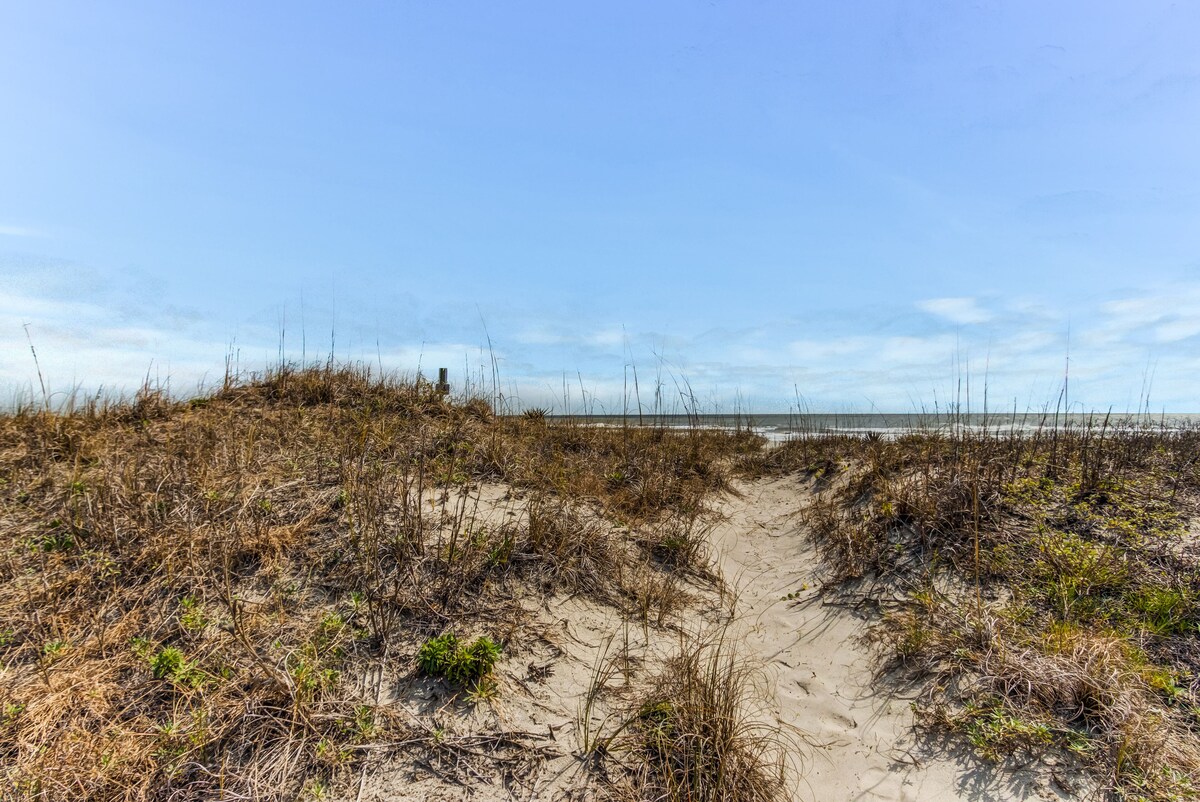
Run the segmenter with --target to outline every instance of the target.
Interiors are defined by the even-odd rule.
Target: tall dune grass
[[[1018,749],[1063,749],[1096,772],[1107,787],[1124,798],[1161,799],[1193,798],[1200,784],[1200,537],[1193,526],[1200,494],[1200,430],[1141,426],[1114,430],[1099,422],[1095,425],[1000,432],[913,433],[895,438],[820,437],[800,439],[750,462],[753,470],[797,470],[808,476],[819,493],[808,513],[808,524],[826,558],[832,580],[865,586],[886,611],[882,637],[896,663],[925,678],[927,720],[958,730],[984,757],[997,758]]]
[[[55,412],[38,403],[0,417],[0,778],[7,799],[293,799],[346,779],[369,746],[432,743],[363,687],[378,666],[408,665],[420,641],[452,627],[483,629],[501,640],[520,629],[519,611],[501,601],[515,594],[586,594],[654,625],[682,601],[674,575],[696,569],[699,553],[687,543],[665,560],[654,537],[676,511],[696,516],[705,495],[726,485],[730,455],[748,447],[745,439],[693,432],[624,431],[497,416],[483,399],[446,397],[427,384],[331,363],[315,367],[281,366],[258,376],[228,380],[215,393],[180,402],[148,387],[127,402],[91,400]],[[503,523],[479,514],[479,482],[507,482],[520,497]]]

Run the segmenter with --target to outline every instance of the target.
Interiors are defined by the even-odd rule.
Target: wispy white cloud
[[[918,308],[928,313],[945,319],[953,323],[966,325],[984,323],[993,319],[994,315],[990,312],[980,307],[977,299],[970,297],[950,297],[924,300],[917,303]]]
[[[793,341],[788,346],[788,351],[792,360],[801,363],[815,361],[822,361],[833,358],[844,357],[865,352],[877,345],[877,341],[869,337],[859,336],[850,336],[846,337],[831,337],[823,339],[809,338]]]
[[[0,300],[0,350],[11,357],[0,363],[0,382],[17,388],[28,387],[39,367],[53,390],[68,391],[78,384],[88,389],[104,387],[119,391],[137,385],[148,375],[161,381],[181,381],[174,388],[185,391],[205,378],[219,373],[229,344],[193,328],[171,326],[164,320],[131,325],[104,305],[75,301],[60,301],[9,293]],[[37,366],[30,350],[31,342],[37,353]]]
[[[514,340],[520,344],[540,346],[583,346],[608,349],[621,347],[626,339],[626,334],[621,327],[601,327],[589,331],[581,332],[564,329],[554,329],[541,327],[523,329],[514,335]]]
[[[1100,305],[1098,320],[1086,333],[1089,342],[1098,345],[1119,345],[1138,344],[1146,347],[1154,345],[1167,346],[1185,341],[1200,334],[1200,284],[1178,284],[1166,292],[1157,290],[1106,302]]]
[[[1165,343],[1174,343],[1200,335],[1200,315],[1193,315],[1187,316],[1180,316],[1174,319],[1164,322],[1156,328],[1155,332],[1158,340]]]
[[[27,238],[42,238],[47,236],[45,232],[36,228],[24,226],[8,224],[0,224],[0,237]]]

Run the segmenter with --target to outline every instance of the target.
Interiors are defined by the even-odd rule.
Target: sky
[[[597,411],[620,411],[634,366],[644,389],[689,387],[705,411],[907,411],[945,405],[969,376],[976,409],[985,385],[994,408],[1054,406],[1066,374],[1073,410],[1200,409],[1200,47],[1200,4],[1159,2],[665,2],[66,3],[6,4],[0,41],[0,387],[10,399],[38,388],[38,366],[51,392],[135,389],[147,376],[183,396],[221,377],[228,357],[248,371],[284,358],[358,360],[405,372],[448,366],[457,385],[496,362],[505,394],[518,403],[564,409],[586,396]]]

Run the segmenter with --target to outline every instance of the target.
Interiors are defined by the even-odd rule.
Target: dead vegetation
[[[66,411],[23,408],[0,417],[0,770],[8,799],[316,799],[349,781],[368,755],[416,752],[429,772],[461,781],[523,776],[549,757],[548,746],[522,733],[445,734],[379,701],[382,676],[423,672],[471,705],[492,698],[491,666],[523,641],[528,600],[578,594],[611,607],[641,627],[671,627],[698,587],[720,587],[709,566],[707,501],[737,476],[800,472],[818,492],[807,521],[835,582],[866,582],[884,614],[880,637],[894,663],[924,684],[923,721],[964,739],[986,759],[1056,750],[1093,769],[1118,799],[1192,799],[1200,772],[1200,543],[1191,527],[1200,481],[1200,432],[1096,427],[1023,433],[918,433],[895,438],[806,437],[772,450],[748,431],[590,426],[541,414],[498,416],[480,399],[451,401],[423,382],[375,376],[366,368],[330,366],[302,369],[285,366],[182,403],[148,391],[125,403],[89,403]],[[780,772],[790,753],[778,732],[755,725],[753,681],[725,644],[682,640],[677,656],[625,688],[617,731],[583,732],[584,754],[609,794],[628,799],[768,800],[786,795]],[[445,664],[418,660],[421,647],[455,632]]]
[[[708,802],[764,802],[789,798],[785,770],[787,760],[796,752],[778,728],[764,725],[757,709],[762,689],[755,687],[756,672],[738,659],[731,645],[722,638],[713,640],[695,639],[684,643],[627,711],[626,725],[614,738],[616,748],[624,750],[633,798],[648,800],[692,800]]]
[[[1200,432],[1099,426],[1036,431],[917,433],[895,439],[834,437],[800,439],[753,463],[757,470],[798,470],[810,476],[820,492],[807,517],[836,583],[853,579],[885,613],[880,636],[888,654],[926,687],[924,720],[963,734],[978,754],[994,760],[1018,752],[1040,754],[1058,749],[1094,771],[1115,798],[1158,800],[1195,798],[1200,782],[1200,542],[1190,526],[1200,488]]]
[[[127,403],[89,403],[60,413],[27,407],[0,417],[0,764],[6,799],[315,799],[348,777],[368,750],[422,748],[435,757],[454,745],[386,708],[369,685],[385,670],[415,672],[419,644],[453,629],[485,637],[500,650],[519,635],[523,607],[513,601],[534,594],[585,594],[651,626],[663,625],[687,597],[685,578],[706,575],[704,498],[727,484],[730,460],[758,447],[753,436],[694,431],[602,428],[546,420],[544,416],[498,417],[478,398],[453,403],[422,381],[402,382],[362,368],[331,366],[303,369],[286,366],[183,403],[146,390]],[[481,507],[481,484],[490,480],[512,488],[489,515]],[[505,741],[496,759],[515,760],[520,749]]]
[[[740,656],[725,626],[719,625],[709,631],[679,630],[675,649],[660,662],[649,676],[633,677],[629,645],[608,641],[601,650],[579,713],[583,757],[605,780],[606,798],[636,802],[688,800],[711,802],[762,802],[791,799],[788,770],[798,770],[799,741],[783,731],[763,710],[770,693],[757,667]],[[608,713],[602,717],[595,712],[600,699],[609,699]]]

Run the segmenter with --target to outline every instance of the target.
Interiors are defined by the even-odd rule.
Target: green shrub
[[[501,653],[500,646],[486,636],[478,638],[469,645],[462,644],[453,632],[448,632],[427,640],[418,651],[417,662],[421,671],[430,676],[440,677],[457,686],[476,685],[482,680],[490,676]]]
[[[1183,633],[1194,625],[1193,613],[1194,603],[1189,592],[1176,588],[1150,585],[1133,594],[1130,600],[1131,606],[1148,630],[1159,635],[1171,635]]]
[[[177,686],[183,686],[198,687],[203,684],[203,675],[197,667],[194,662],[188,660],[180,649],[173,647],[165,647],[150,658],[150,666],[153,676],[158,679],[166,680]]]
[[[458,648],[458,639],[451,631],[437,637],[427,640],[418,651],[417,658],[418,666],[423,673],[432,676],[442,676],[444,668],[450,661],[452,655]]]
[[[1004,755],[1022,747],[1033,750],[1046,748],[1054,742],[1054,733],[1045,722],[1027,720],[1008,708],[999,700],[989,700],[984,706],[968,705],[964,714],[966,735],[976,753],[988,760],[997,761]]]
[[[159,679],[172,679],[182,671],[187,663],[183,654],[179,649],[172,647],[166,647],[159,652],[151,659],[151,669],[154,676]]]

